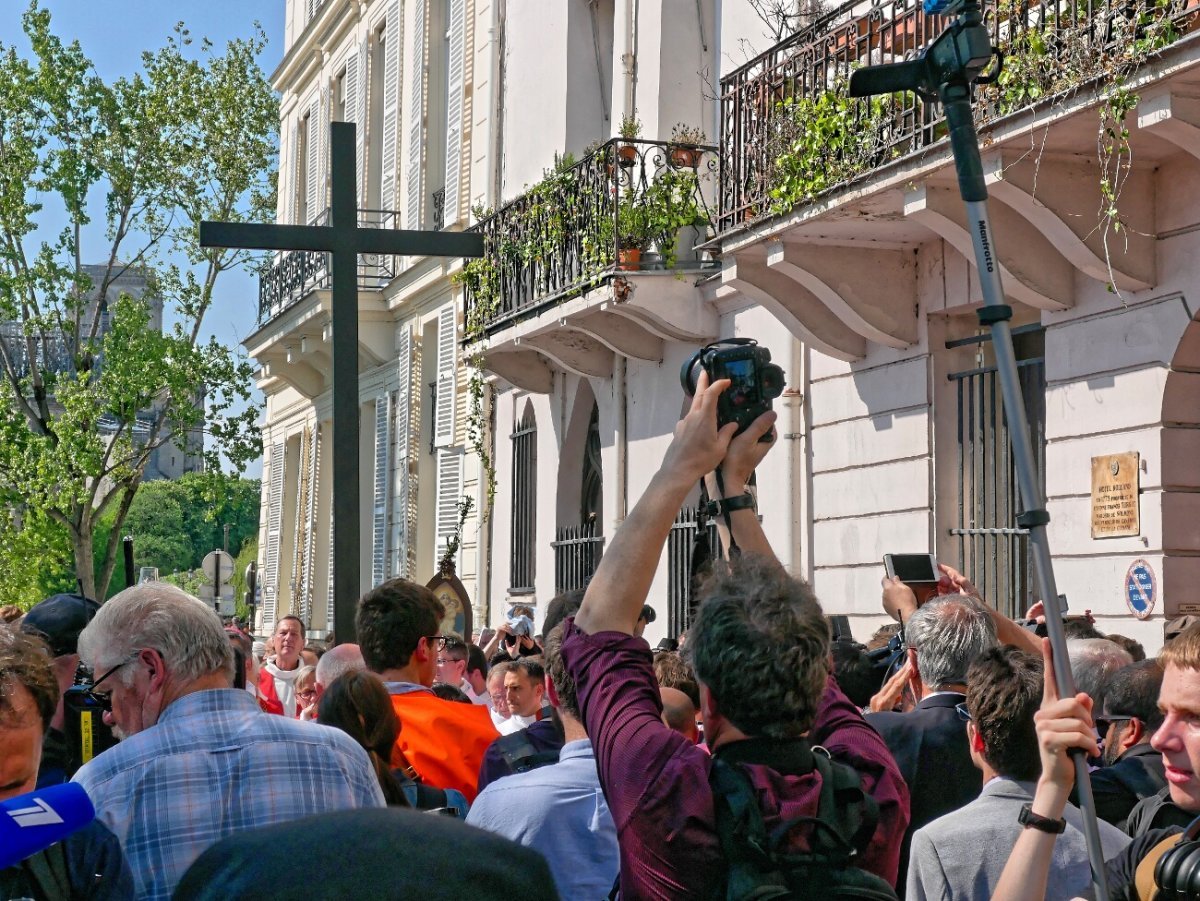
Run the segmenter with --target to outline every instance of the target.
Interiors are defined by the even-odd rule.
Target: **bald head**
[[[366,664],[359,645],[351,643],[345,643],[334,647],[321,656],[316,666],[316,681],[318,692],[321,692],[340,676],[348,672],[366,669]]]
[[[685,736],[691,743],[697,743],[699,739],[699,732],[696,725],[696,708],[686,693],[674,688],[661,688],[660,692],[663,706],[663,720],[671,729]]]

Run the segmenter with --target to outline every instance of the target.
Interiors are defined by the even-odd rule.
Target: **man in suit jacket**
[[[918,830],[913,836],[907,886],[908,901],[991,898],[1010,852],[1023,828],[1018,819],[1024,805],[1031,803],[1041,767],[1033,717],[1041,703],[1043,674],[1040,659],[1011,647],[998,647],[984,652],[967,673],[968,745],[985,787],[977,799]],[[1056,840],[1045,898],[1066,900],[1088,892],[1090,884],[1090,870],[1080,810],[1068,804],[1064,812],[1065,830]],[[1105,859],[1110,859],[1126,847],[1129,837],[1102,821],[1099,825]]]
[[[980,776],[968,749],[966,725],[954,708],[965,701],[967,669],[978,656],[998,643],[993,620],[980,602],[966,595],[945,595],[929,601],[914,612],[904,625],[911,685],[919,701],[915,709],[905,713],[885,712],[868,713],[866,719],[881,735],[891,751],[911,792],[911,820],[902,845],[899,888],[903,891],[911,838],[917,829],[975,799],[980,791]]]

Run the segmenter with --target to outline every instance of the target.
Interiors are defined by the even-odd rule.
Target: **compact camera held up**
[[[735,421],[738,425],[738,433],[742,432],[758,417],[771,409],[773,399],[782,395],[785,383],[785,374],[781,367],[772,363],[770,351],[749,338],[731,338],[715,342],[700,349],[682,366],[680,378],[684,392],[689,397],[695,395],[697,380],[702,369],[708,373],[710,382],[728,378],[732,384],[719,396],[717,406],[718,428]],[[763,440],[771,440],[767,435]]]

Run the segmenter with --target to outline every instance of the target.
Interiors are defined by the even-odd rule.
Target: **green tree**
[[[97,74],[77,41],[66,45],[51,32],[49,14],[34,1],[22,18],[33,51],[30,59],[0,44],[0,498],[13,513],[11,527],[42,520],[63,529],[85,592],[104,597],[120,554],[119,541],[153,450],[202,430],[208,469],[216,471],[222,455],[238,468],[261,453],[256,407],[248,402],[252,368],[238,353],[200,335],[219,275],[254,258],[244,252],[199,248],[200,220],[268,220],[274,212],[277,102],[257,61],[266,43],[260,28],[251,39],[230,41],[219,55],[206,40],[195,46],[181,24],[160,50],[142,54],[142,72],[106,84]],[[152,290],[175,315],[162,333],[149,328],[149,303],[123,295],[102,311],[91,298],[107,298],[116,278],[132,269],[152,276]],[[94,217],[106,225],[102,274],[94,281],[83,273],[83,235]],[[68,225],[48,241],[37,234],[38,222],[58,207]],[[97,523],[111,516],[103,546],[93,546]],[[89,202],[94,187],[103,195],[103,205]]]

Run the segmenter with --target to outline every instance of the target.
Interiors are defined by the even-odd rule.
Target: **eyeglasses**
[[[964,702],[956,705],[955,710],[959,718],[964,722],[968,722],[974,720],[968,708],[967,704]]]
[[[441,635],[435,635],[433,636],[426,636],[426,638],[429,643],[436,651],[440,652],[445,650],[451,638]]]
[[[296,693],[297,697],[304,699],[310,699],[315,697],[316,693],[315,687],[314,689],[302,690],[298,690]]]
[[[1134,717],[1133,716],[1113,715],[1104,715],[1096,718],[1095,723],[1098,733],[1103,737],[1107,734],[1111,725],[1119,723],[1123,723],[1131,721]]]
[[[96,692],[96,687],[105,681],[122,667],[136,659],[141,652],[141,648],[132,652],[122,661],[111,668],[93,683],[88,695],[106,711],[111,711],[111,690],[106,692]]]

